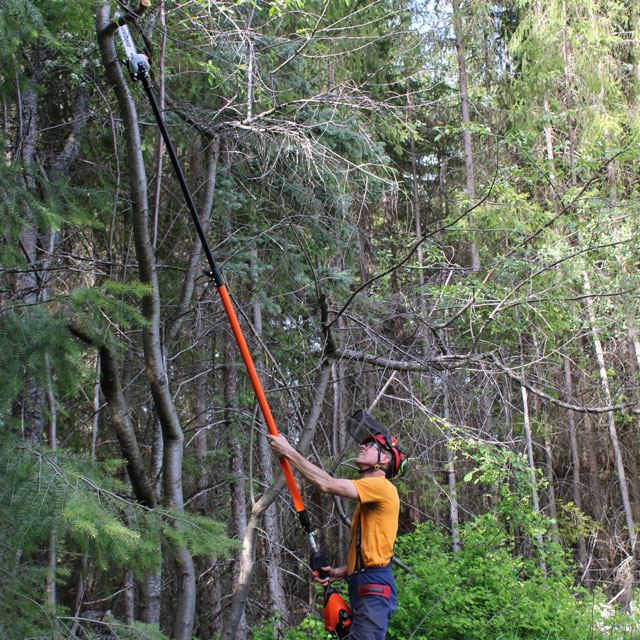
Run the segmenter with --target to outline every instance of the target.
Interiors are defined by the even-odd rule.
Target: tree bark
[[[255,565],[255,541],[259,520],[262,514],[277,497],[285,485],[284,475],[280,474],[271,486],[252,506],[243,542],[240,570],[236,582],[230,607],[220,640],[236,640],[238,627],[244,613]],[[296,446],[301,453],[305,454],[308,449],[313,438],[330,378],[331,368],[330,362],[325,359],[320,366],[313,387],[315,391],[314,398],[307,417],[299,440]]]
[[[35,192],[37,187],[34,172],[34,166],[37,161],[36,152],[38,129],[38,92],[44,60],[44,52],[37,47],[31,52],[25,86],[22,92],[20,106],[20,118],[22,125],[19,135],[18,146],[22,163],[21,183],[26,191]],[[24,222],[20,237],[20,248],[29,267],[17,276],[17,293],[25,304],[30,305],[38,301],[41,288],[37,267],[38,235],[37,221],[32,207],[25,203],[23,207]],[[16,399],[13,415],[21,422],[23,437],[27,440],[39,444],[42,439],[45,423],[43,408],[45,401],[45,391],[32,376],[27,376],[22,391]]]
[[[443,388],[444,420],[446,425],[445,436],[447,441],[445,444],[447,460],[447,472],[449,491],[450,513],[450,518],[452,537],[452,547],[454,552],[460,551],[460,533],[457,488],[455,465],[455,457],[452,449],[447,445],[451,438],[450,420],[451,420],[450,412],[449,391],[446,377],[442,379]]]
[[[476,198],[473,151],[471,137],[471,125],[467,79],[464,28],[458,0],[451,0],[453,15],[459,78],[463,133],[464,156],[467,194],[471,205],[473,205]],[[480,258],[474,232],[472,229],[472,241],[470,245],[471,267],[474,271],[480,269]],[[473,227],[473,220],[469,217],[469,224]]]
[[[147,476],[135,433],[129,415],[129,407],[123,392],[118,364],[108,346],[104,345],[99,347],[98,370],[102,392],[106,400],[122,454],[127,463],[127,471],[135,497],[142,504],[149,507],[155,506],[156,501],[151,484]],[[93,344],[92,338],[75,322],[71,321],[68,325],[72,333],[88,344]]]
[[[184,318],[188,310],[192,298],[202,250],[202,245],[197,235],[193,241],[186,271],[183,281],[181,295],[177,311],[167,331],[167,344],[171,345],[177,335]],[[206,172],[204,196],[199,214],[202,227],[206,234],[214,204],[218,162],[220,149],[220,136],[215,136],[207,147],[206,152]]]
[[[611,443],[618,477],[619,486],[627,527],[627,534],[630,547],[630,554],[635,552],[635,525],[629,495],[626,474],[624,467],[621,449],[619,443],[616,423],[614,413],[610,411],[607,416]],[[611,403],[611,395],[608,375],[606,367],[602,345],[599,335],[593,303],[591,283],[588,273],[585,268],[583,275],[586,297],[586,304],[594,348],[597,359],[602,389],[606,402]]]
[[[265,563],[270,604],[270,608],[273,613],[281,612],[282,616],[281,627],[288,618],[288,609],[281,576],[281,558],[280,549],[282,536],[278,524],[276,506],[274,502],[264,511],[265,548]],[[272,462],[273,456],[265,434],[266,428],[260,412],[259,419],[258,441],[261,461],[264,477],[271,481],[273,475]],[[262,335],[262,306],[257,300],[252,303],[252,315],[254,330],[259,339]],[[257,271],[259,262],[258,252],[255,246],[252,250],[251,267],[255,287],[258,281]],[[264,364],[262,356],[259,352],[255,358],[255,362],[257,370],[263,369]]]
[[[572,491],[573,501],[580,514],[582,514],[582,498],[580,489],[581,481],[581,464],[577,438],[575,419],[575,415],[573,411],[568,409],[568,427],[571,452],[572,480]],[[587,569],[588,563],[585,539],[583,534],[579,533],[577,537],[578,553],[578,557],[581,567],[582,573],[582,579],[588,579],[588,575],[584,573]],[[569,358],[563,354],[563,360],[565,387],[565,395],[570,403],[573,399],[573,388]]]
[[[524,426],[526,438],[531,484],[533,508],[536,513],[540,515],[540,508],[538,495],[536,487],[536,477],[535,462],[533,448],[528,401],[528,393],[526,388],[521,385],[521,390],[523,406],[523,410]],[[544,560],[544,543],[542,535],[538,533],[537,537],[540,553],[540,567],[546,574],[546,564]]]
[[[136,108],[130,91],[118,62],[113,39],[113,25],[109,20],[109,4],[103,4],[97,9],[96,18],[98,40],[101,56],[108,78],[114,89],[123,119],[133,205],[133,233],[141,282],[150,286],[151,292],[142,299],[142,311],[147,323],[143,330],[143,344],[147,377],[154,403],[162,428],[164,442],[163,481],[165,502],[169,508],[183,510],[182,473],[183,433],[170,390],[163,357],[160,330],[160,299],[156,264],[148,227],[149,211],[147,196],[147,183]],[[177,574],[177,603],[174,611],[172,636],[180,640],[191,640],[195,605],[195,578],[192,560],[187,549],[180,548],[175,550]]]

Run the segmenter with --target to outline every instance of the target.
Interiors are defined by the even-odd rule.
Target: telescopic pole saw
[[[209,274],[217,288],[252,385],[256,397],[269,432],[275,436],[279,435],[276,425],[237,317],[222,273],[216,263],[213,256],[179,162],[153,92],[149,78],[150,65],[146,55],[137,52],[128,26],[124,23],[119,26],[118,31],[125,55],[124,63],[133,82],[140,81],[147,95],[175,171],[210,268]],[[288,460],[280,457],[280,463],[299,519],[308,537],[312,551],[311,560],[312,568],[327,566],[324,556],[317,548],[314,531],[305,508]]]

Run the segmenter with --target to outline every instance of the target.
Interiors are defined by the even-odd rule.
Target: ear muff
[[[406,455],[395,438],[391,437],[392,445],[391,449],[386,449],[391,452],[393,459],[392,461],[393,467],[387,477],[400,477],[405,473],[406,465],[408,459]]]
[[[403,452],[402,454],[402,458],[398,467],[397,471],[396,476],[400,477],[404,475],[406,469],[406,465],[408,460],[404,454]]]

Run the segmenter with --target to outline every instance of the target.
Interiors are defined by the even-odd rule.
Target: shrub
[[[546,558],[546,571],[535,561],[515,554],[512,540],[493,515],[485,515],[464,526],[461,531],[461,550],[454,552],[445,533],[434,525],[420,525],[415,532],[398,539],[397,551],[416,573],[397,576],[399,606],[392,619],[388,636],[389,640],[487,640],[492,639],[529,640],[581,640],[593,637],[594,630],[600,635],[605,628],[600,625],[594,604],[602,599],[574,586],[573,576],[563,554],[558,551]],[[619,619],[616,634],[610,637],[622,638]]]

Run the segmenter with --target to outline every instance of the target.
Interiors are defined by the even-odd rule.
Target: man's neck
[[[376,469],[376,470],[371,469],[361,473],[361,478],[369,478],[374,477],[385,476],[385,474],[384,470],[380,469]]]

